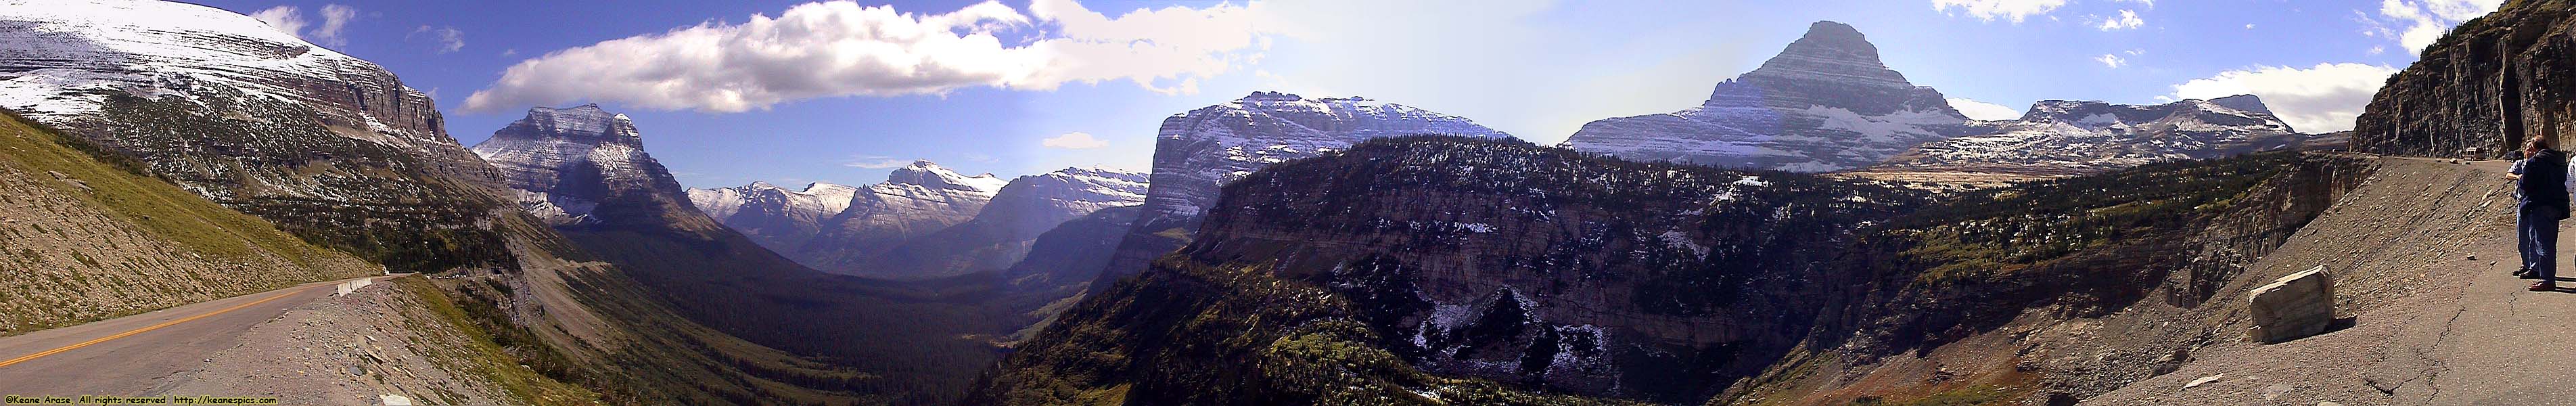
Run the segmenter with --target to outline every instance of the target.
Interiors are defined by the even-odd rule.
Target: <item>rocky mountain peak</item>
[[[639,132],[627,116],[606,111],[593,104],[566,108],[533,107],[525,117],[495,132],[492,137],[471,148],[497,169],[511,188],[517,189],[522,208],[555,224],[591,224],[603,219],[590,214],[604,202],[619,201],[628,209],[644,213],[616,216],[617,220],[656,224],[684,206],[687,194],[657,161],[645,154]]]
[[[1936,89],[1915,86],[1880,61],[1877,48],[1852,26],[1822,20],[1758,69],[1717,84],[1701,106],[1672,113],[1603,119],[1588,123],[1561,145],[1574,149],[1642,161],[1665,161],[1715,166],[1813,172],[1841,170],[1871,165],[1925,142],[1979,132],[1978,125],[1956,111]]]
[[[1773,80],[1857,82],[1874,85],[1911,87],[1902,74],[1887,68],[1880,59],[1878,49],[1867,40],[1866,36],[1850,25],[1831,21],[1819,21],[1812,24],[1807,32],[1759,68],[1742,76],[1745,81]]]
[[[2248,95],[2205,100],[2190,99],[2155,105],[2128,105],[2086,100],[2043,100],[2034,103],[2021,119],[1986,122],[1994,132],[1925,143],[1870,169],[1894,172],[1940,172],[2006,174],[2016,178],[2055,177],[2096,173],[2168,160],[2222,158],[2246,153],[2301,148],[2305,139],[2267,109],[2258,98]]]

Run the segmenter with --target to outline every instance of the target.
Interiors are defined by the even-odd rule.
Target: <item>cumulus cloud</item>
[[[1091,149],[1104,147],[1108,145],[1106,141],[1098,139],[1087,133],[1081,132],[1072,132],[1041,140],[1041,145],[1048,148],[1071,149]]]
[[[2115,69],[2119,68],[2128,64],[2127,60],[2119,56],[2111,54],[2104,54],[2092,59],[2102,64],[2108,68]]]
[[[280,31],[298,35],[310,23],[302,18],[300,11],[297,7],[281,5],[249,14],[250,16]]]
[[[2249,69],[2224,71],[2210,77],[2192,80],[2174,86],[2173,99],[2206,99],[2251,93],[2260,97],[2275,114],[2296,129],[2306,132],[2332,132],[2352,129],[2354,121],[2387,78],[2399,70],[2388,66],[2353,63],[2322,63],[2310,68],[2258,66]]]
[[[326,4],[317,11],[321,19],[318,25],[304,17],[302,10],[293,6],[277,6],[252,13],[249,15],[276,29],[322,45],[341,46],[347,44],[343,34],[349,23],[357,18],[357,11],[352,7],[336,4]]]
[[[406,37],[412,37],[427,36],[439,42],[437,53],[444,54],[461,50],[464,46],[461,31],[451,26],[434,28],[423,24]]]
[[[2466,20],[2485,15],[2499,7],[2504,0],[2382,0],[2378,18],[2373,18],[2365,15],[2360,18],[2369,26],[2363,34],[2393,40],[2411,52],[2419,53],[2451,28]]]
[[[1948,12],[1955,7],[1959,11],[1986,21],[2005,20],[2018,24],[2030,16],[2045,14],[2064,5],[2067,0],[1931,0],[1936,11]]]
[[[466,98],[466,111],[487,112],[581,100],[618,102],[647,109],[740,112],[797,100],[826,97],[943,94],[960,88],[977,87],[1044,91],[1066,84],[1124,80],[1166,95],[1194,93],[1199,79],[1220,75],[1259,58],[1271,35],[1255,16],[1262,3],[1134,10],[1114,17],[1095,12],[1072,0],[1036,0],[1023,12],[990,0],[942,14],[905,13],[888,6],[865,6],[845,0],[796,5],[775,17],[756,15],[740,24],[708,23],[552,52],[508,67],[498,81]]]
[[[2106,17],[2097,25],[2097,29],[2104,31],[2110,31],[2126,29],[2135,29],[2141,27],[2144,23],[2133,10],[2121,10],[2118,16],[2114,17]]]
[[[2005,120],[2016,119],[2024,115],[2020,110],[1997,104],[1962,98],[1948,98],[1947,100],[1950,105],[1968,118],[1978,120]]]

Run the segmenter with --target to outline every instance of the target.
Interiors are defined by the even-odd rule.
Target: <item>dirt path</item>
[[[2086,404],[2137,405],[2178,404],[2277,405],[2531,405],[2576,404],[2576,324],[2576,293],[2525,292],[2526,283],[2507,274],[2518,265],[2512,233],[2512,192],[2502,177],[2506,162],[2449,163],[2441,161],[2391,158],[2374,177],[2273,254],[2257,262],[2248,273],[2277,276],[2319,264],[2328,265],[2336,287],[2338,315],[2354,319],[2349,328],[2281,344],[2257,345],[2237,337],[2197,351],[2178,371],[2139,381],[2088,400]],[[2568,256],[2561,255],[2561,277],[2572,275]],[[2562,252],[2576,247],[2576,239],[2561,239]]]

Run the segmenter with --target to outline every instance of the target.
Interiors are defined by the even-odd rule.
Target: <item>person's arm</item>
[[[2505,178],[2509,180],[2520,180],[2530,160],[2526,159],[2515,160]]]

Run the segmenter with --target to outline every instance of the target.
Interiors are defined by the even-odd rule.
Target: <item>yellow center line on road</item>
[[[290,296],[313,287],[295,289],[253,302],[241,304],[207,313],[169,321],[138,329],[16,358],[0,362],[0,368],[51,355],[170,326],[207,317],[226,313]]]

